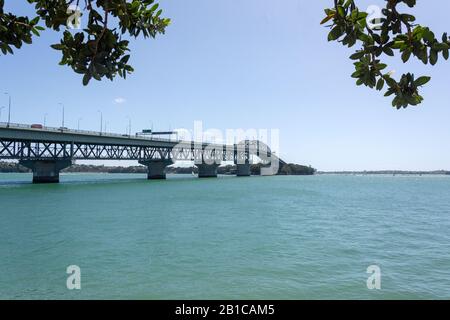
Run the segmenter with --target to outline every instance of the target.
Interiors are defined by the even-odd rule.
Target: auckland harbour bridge
[[[250,167],[252,159],[256,156],[265,165],[261,173],[266,175],[277,174],[278,168],[286,163],[275,155],[266,144],[257,140],[245,140],[236,144],[221,144],[190,141],[182,141],[136,135],[126,135],[61,128],[40,127],[34,128],[28,125],[8,123],[0,123],[0,159],[19,160],[20,164],[32,170],[34,183],[54,183],[59,182],[59,174],[61,170],[70,166],[77,160],[135,160],[148,167],[148,179],[165,179],[165,168],[177,161],[193,161],[198,168],[198,174],[199,178],[210,177],[217,177],[217,169],[223,161],[233,161],[237,168],[237,176],[250,176]]]

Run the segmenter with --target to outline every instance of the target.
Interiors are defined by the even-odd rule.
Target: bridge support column
[[[147,166],[148,170],[148,178],[149,180],[160,179],[166,179],[166,177],[165,168],[173,163],[174,162],[170,159],[156,159],[152,160],[147,160],[139,161],[140,164]]]
[[[237,169],[237,176],[249,176],[251,175],[250,164],[251,163],[246,163],[248,164],[238,164],[236,165]]]
[[[19,163],[21,165],[32,170],[33,174],[33,183],[59,183],[59,174],[61,170],[68,167],[72,165],[72,160],[20,160]]]
[[[207,164],[201,163],[203,164],[195,164],[198,168],[198,177],[201,178],[217,177],[217,169],[220,165],[220,163]]]

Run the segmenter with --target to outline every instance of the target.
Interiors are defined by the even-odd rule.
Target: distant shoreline
[[[111,166],[97,165],[75,164],[61,171],[61,173],[133,173],[146,174],[148,170],[147,167],[141,165],[124,167],[120,166]],[[309,166],[306,166],[294,164],[286,164],[278,170],[278,175],[314,175],[317,170]],[[17,162],[10,162],[0,161],[0,173],[28,173],[30,170],[22,166]],[[168,166],[166,169],[166,173],[171,174],[188,174],[197,173],[198,169],[194,166],[188,167],[182,167]],[[224,165],[217,168],[217,173],[223,175],[235,175],[237,170],[235,165]],[[252,175],[260,175],[262,164],[252,164],[250,170]]]
[[[382,170],[378,171],[318,171],[317,175],[324,174],[347,175],[450,175],[450,171],[443,170],[425,171],[412,171],[392,170]]]
[[[355,171],[318,171],[312,167],[294,164],[287,164],[279,169],[279,175],[363,175],[450,175],[450,171],[446,170],[415,171],[401,170],[377,170]],[[111,166],[97,165],[75,164],[70,167],[62,171],[62,173],[133,173],[146,174],[148,169],[144,166]],[[30,170],[24,167],[15,162],[10,162],[0,161],[0,173],[26,173]],[[192,166],[188,167],[180,167],[170,166],[165,170],[169,174],[188,174],[197,173],[197,168]],[[218,168],[218,174],[227,175],[232,175],[236,173],[236,165],[225,165]],[[252,164],[251,169],[252,175],[259,175],[262,165],[260,164]]]

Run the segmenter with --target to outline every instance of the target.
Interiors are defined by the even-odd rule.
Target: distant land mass
[[[380,170],[378,171],[318,171],[315,173],[320,174],[329,174],[352,175],[372,175],[376,174],[385,175],[450,175],[450,171],[443,170],[425,171],[414,171],[392,170]]]
[[[120,166],[88,165],[80,164],[82,165],[75,164],[61,171],[61,172],[72,173],[140,173],[142,174],[147,173],[147,167],[141,165],[124,167]],[[279,170],[278,175],[312,175],[316,173],[316,170],[310,166],[305,166],[291,163],[283,165]],[[0,161],[0,173],[26,173],[31,171],[15,162],[10,162]],[[170,166],[166,168],[166,172],[170,174],[185,174],[198,173],[197,167],[182,167]],[[236,165],[226,165],[218,168],[218,174],[229,175],[236,174]],[[251,164],[251,175],[260,175],[262,164]]]

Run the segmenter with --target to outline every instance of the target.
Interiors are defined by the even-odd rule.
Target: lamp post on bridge
[[[46,112],[44,115],[44,121],[43,124],[45,128],[46,125],[46,120],[48,115]]]
[[[7,127],[11,126],[10,125],[11,108],[11,95],[7,92],[4,93],[4,94],[9,96],[9,100],[8,115],[8,120]]]
[[[100,135],[102,135],[103,127],[103,115],[102,111],[98,110],[98,111],[100,114]]]
[[[77,123],[77,130],[80,130],[80,123],[82,119],[83,118],[78,118]]]
[[[59,103],[57,104],[62,106],[62,124],[61,128],[64,128],[65,126],[65,107],[63,103]]]
[[[129,120],[128,129],[128,134],[131,138],[131,118],[129,116],[125,117]]]

